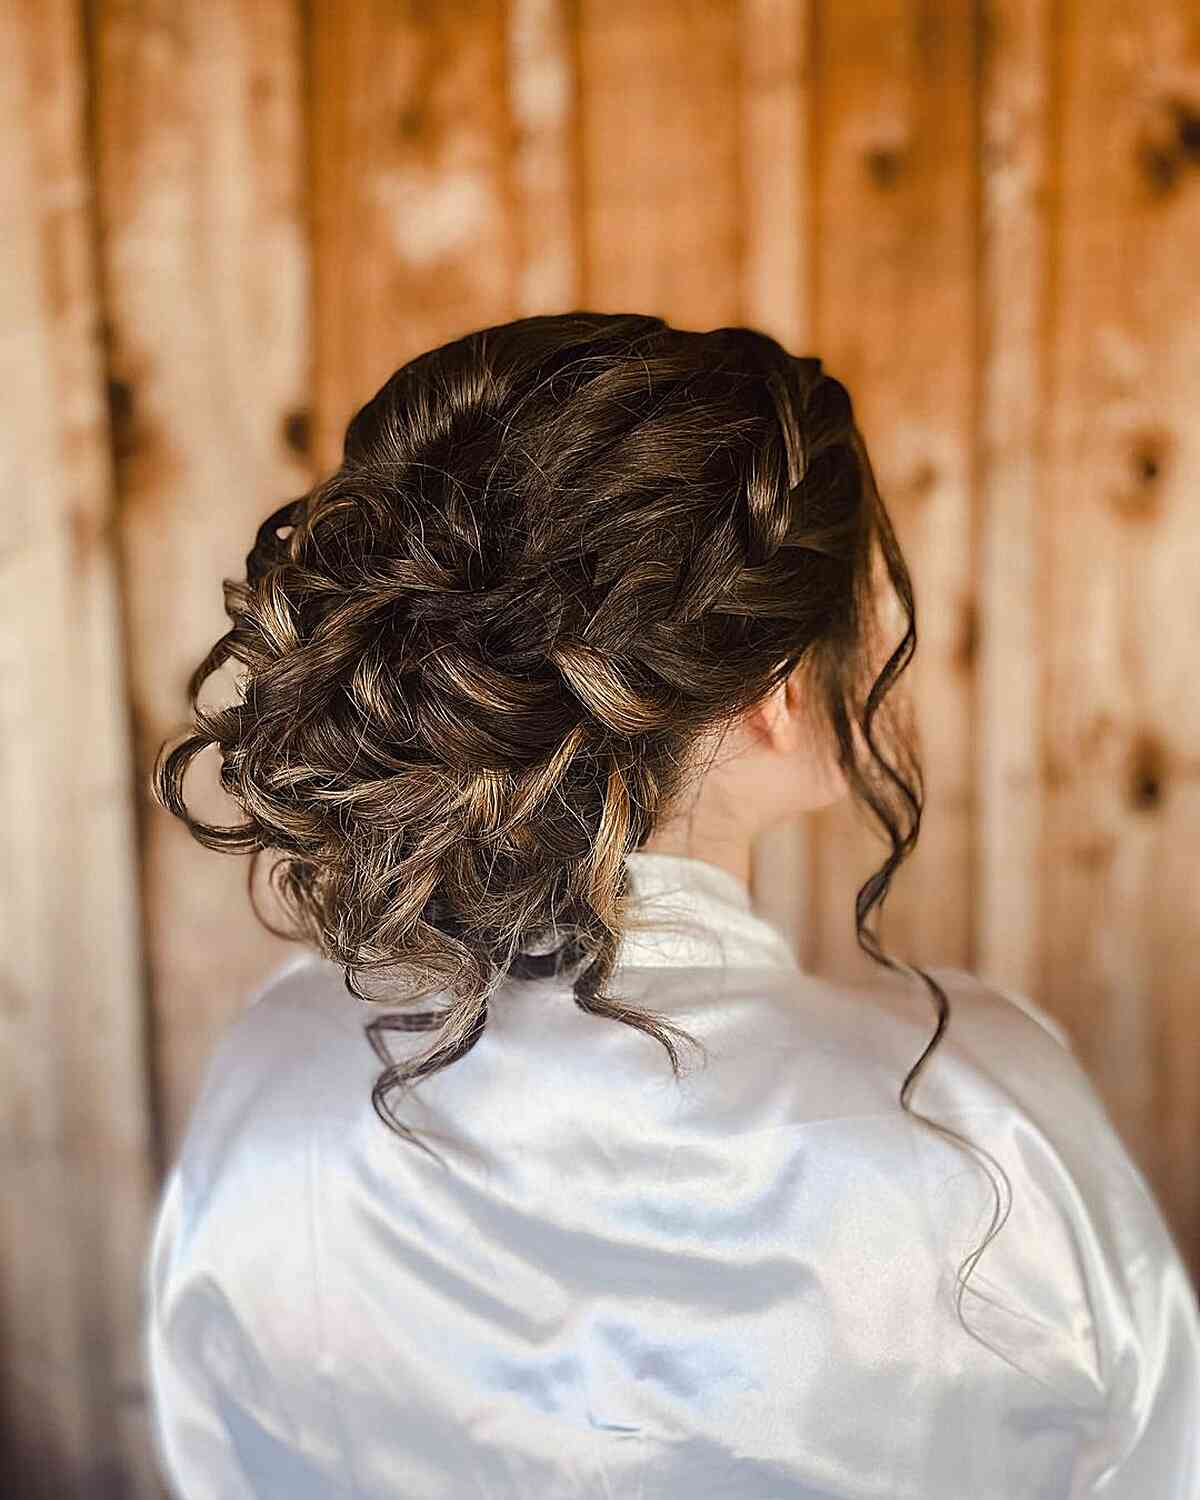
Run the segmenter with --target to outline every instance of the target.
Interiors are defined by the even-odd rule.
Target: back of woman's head
[[[206,677],[232,658],[245,669],[241,701],[195,712],[195,731],[156,764],[155,795],[210,848],[277,853],[271,879],[300,936],[344,968],[350,992],[394,1007],[367,1028],[387,1068],[374,1097],[453,1061],[479,1039],[499,979],[569,971],[578,1005],[640,1027],[663,1043],[678,1073],[672,1025],[608,993],[627,907],[626,859],[680,803],[724,730],[799,668],[852,789],[890,838],[890,857],[857,894],[859,943],[890,967],[864,923],[916,838],[921,814],[920,773],[900,742],[902,768],[880,755],[871,727],[876,709],[916,643],[910,583],[843,386],[813,358],[792,357],[773,339],[748,327],[684,332],[653,316],[577,313],[532,317],[475,332],[406,363],[350,421],[340,468],[262,524],[243,581],[224,584],[232,627],[192,676],[192,706]],[[231,830],[196,822],[185,808],[182,783],[192,757],[214,743],[222,754],[221,782],[247,816]],[[876,677],[876,548],[907,617],[907,632]],[[381,1047],[383,1030],[438,1030],[422,1055],[396,1062]],[[436,990],[444,1007],[416,1015],[395,1006]],[[388,978],[383,994],[361,987],[368,972]],[[871,755],[859,764],[855,727]]]

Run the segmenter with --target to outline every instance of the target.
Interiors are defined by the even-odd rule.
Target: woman
[[[229,659],[245,668],[237,703],[196,712],[195,732],[158,760],[155,793],[209,847],[275,855],[271,882],[308,952],[276,974],[220,1042],[164,1191],[147,1269],[146,1345],[160,1458],[179,1496],[651,1499],[1200,1497],[1200,1322],[1178,1248],[1063,1033],[1037,1006],[955,969],[913,970],[885,956],[867,922],[920,829],[921,775],[896,726],[882,745],[876,715],[916,643],[910,583],[842,384],[749,328],[681,332],[655,317],[574,312],[486,328],[411,361],[351,421],[339,470],[263,524],[243,582],[225,584],[232,627],[195,673],[190,694]],[[851,791],[887,834],[890,854],[857,895],[858,942],[881,964],[877,983],[839,983],[803,973],[783,938],[753,909],[747,883],[755,834]],[[193,820],[181,788],[190,760],[213,744],[246,822],[227,830]],[[885,660],[877,614],[886,575],[908,629]],[[921,1070],[925,1110],[908,1102]]]

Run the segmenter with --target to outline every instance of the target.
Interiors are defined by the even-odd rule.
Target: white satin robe
[[[471,1052],[400,1100],[397,1111],[447,1160],[447,1170],[385,1128],[369,1103],[379,1063],[362,1029],[374,1011],[345,992],[341,971],[312,953],[291,961],[248,1004],[213,1053],[183,1146],[163,1189],[146,1265],[144,1345],[159,1460],[175,1496],[191,1500],[1005,1500],[1200,1500],[1200,1330],[1195,1291],[1159,1210],[1059,1027],[1033,1003],[950,967],[932,969],[951,997],[950,1028],[919,1078],[912,1105],[991,1152],[1011,1183],[1011,1214],[967,1278],[960,1325],[954,1307],[955,1269],[987,1232],[997,1201],[979,1160],[901,1111],[897,1091],[936,1024],[930,994],[915,976],[839,984],[804,973],[733,875],[697,860],[638,852],[629,862],[646,928],[627,937],[615,989],[685,1025],[707,1048],[707,1065],[685,1046],[686,1077],[677,1085],[662,1047],[634,1028],[581,1013],[562,981],[511,982],[497,994],[485,1034]],[[391,1034],[392,1051],[426,1046],[428,1036]]]

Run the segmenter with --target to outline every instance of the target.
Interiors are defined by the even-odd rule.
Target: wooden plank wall
[[[908,961],[961,965],[1030,995],[1065,1022],[1200,1277],[1200,751],[1200,696],[1194,690],[1200,548],[1196,242],[1200,242],[1200,34],[1189,0],[855,0],[500,0],[422,5],[369,0],[17,0],[0,10],[4,78],[0,288],[6,399],[0,411],[0,770],[8,814],[0,828],[5,1189],[0,1196],[0,1487],[26,1497],[158,1495],[149,1455],[137,1336],[140,1264],[157,1186],[178,1145],[206,1055],[253,985],[290,950],[256,925],[242,865],[199,849],[150,800],[146,778],[157,745],[182,726],[186,675],[225,626],[219,580],[238,575],[260,517],[337,461],[346,419],[404,359],[479,325],[565,307],[654,311],[685,327],[748,321],[824,361],[849,386],[918,589],[920,647],[909,676],[929,794],[920,845],[887,900],[883,941]],[[882,852],[860,816],[843,804],[762,845],[757,893],[814,971],[873,972],[853,941],[853,895]],[[235,815],[198,765],[197,803],[211,817]]]
[[[126,668],[122,641],[114,489],[106,406],[86,129],[86,78],[79,18],[64,0],[0,10],[0,53],[7,77],[0,93],[0,226],[0,359],[4,396],[0,411],[0,778],[5,808],[0,841],[0,1090],[4,1172],[0,1195],[0,1493],[15,1496],[152,1494],[155,1480],[145,1435],[137,1275],[155,1183],[151,1113],[146,1085],[145,990]]]

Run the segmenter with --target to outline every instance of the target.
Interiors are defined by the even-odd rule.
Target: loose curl
[[[231,625],[190,678],[195,730],[154,765],[154,796],[208,848],[253,854],[249,879],[262,852],[278,852],[270,878],[295,924],[278,935],[310,942],[343,969],[350,994],[394,1007],[438,992],[440,1009],[392,1011],[365,1027],[385,1070],[372,1091],[374,1110],[395,1132],[436,1156],[397,1116],[385,1097],[458,1060],[482,1037],[491,998],[502,979],[568,974],[580,1009],[639,1028],[661,1043],[680,1077],[676,1040],[696,1044],[691,1034],[609,992],[629,898],[625,860],[676,805],[696,770],[696,752],[800,667],[834,741],[849,788],[880,824],[891,851],[855,897],[857,942],[879,964],[919,975],[936,1002],[937,1029],[900,1089],[901,1108],[991,1161],[961,1135],[911,1110],[908,1096],[949,1021],[949,998],[931,975],[885,956],[867,920],[919,836],[924,791],[920,769],[895,719],[881,751],[875,724],[887,692],[909,663],[917,642],[912,586],[844,387],[813,357],[795,357],[760,330],[679,331],[658,317],[581,312],[529,317],[471,333],[404,364],[350,421],[338,470],[262,522],[242,580],[223,583]],[[222,752],[221,783],[247,816],[234,828],[199,823],[186,809],[182,783],[191,760],[213,744]],[[905,614],[906,631],[876,677],[875,546]],[[212,710],[197,706],[201,684],[231,658],[246,668],[242,701]],[[437,1031],[423,1053],[396,1061],[383,1039],[386,1032]],[[386,975],[391,992],[376,997],[361,984],[365,974]],[[852,726],[857,725],[871,758],[860,764]],[[998,1210],[973,1263],[1004,1222]]]

